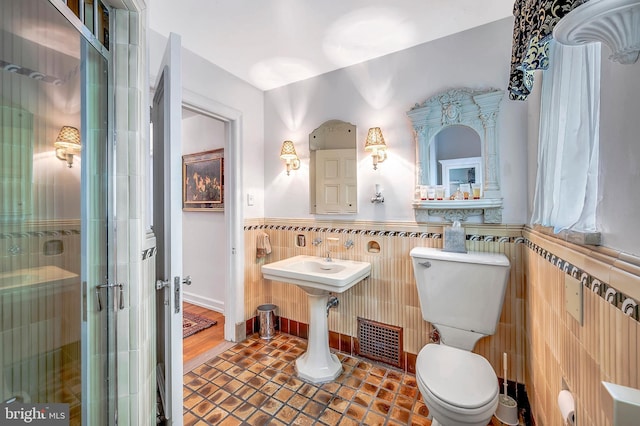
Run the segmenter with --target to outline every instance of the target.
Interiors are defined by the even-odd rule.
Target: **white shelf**
[[[502,219],[502,198],[484,198],[475,200],[437,200],[433,201],[425,200],[417,200],[413,202],[415,218],[418,223],[425,223],[429,221],[429,216],[441,217],[449,221],[457,220],[462,221],[466,220],[472,216],[483,216],[483,223],[501,223]]]
[[[560,20],[554,29],[553,36],[558,42],[568,45],[577,45],[595,42],[601,42],[607,45],[613,52],[609,59],[624,64],[632,64],[637,61],[640,53],[640,0],[591,0],[573,10]]]
[[[502,199],[480,199],[458,200],[423,200],[419,201],[417,199],[413,204],[414,208],[429,208],[433,209],[452,208],[477,208],[475,209],[484,208],[502,207]]]

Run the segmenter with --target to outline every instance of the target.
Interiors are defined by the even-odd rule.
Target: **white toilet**
[[[434,326],[440,334],[441,344],[428,344],[419,352],[416,362],[416,380],[425,403],[433,418],[433,424],[446,426],[467,425],[487,426],[498,406],[499,392],[497,377],[490,363],[484,357],[470,352],[481,337],[494,334],[501,313],[510,265],[507,257],[503,254],[475,252],[461,253],[445,252],[440,249],[419,247],[410,250],[423,318]]]

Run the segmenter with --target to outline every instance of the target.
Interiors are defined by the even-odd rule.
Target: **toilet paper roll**
[[[558,405],[561,412],[563,421],[567,425],[575,425],[575,403],[572,394],[567,390],[561,390],[558,395]]]

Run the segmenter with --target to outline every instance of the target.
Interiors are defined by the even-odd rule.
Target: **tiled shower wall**
[[[527,353],[526,386],[533,416],[538,424],[563,425],[557,402],[558,393],[563,389],[563,380],[574,396],[578,425],[611,425],[601,403],[601,380],[635,388],[640,388],[640,353],[638,349],[640,342],[640,328],[637,303],[640,299],[640,259],[604,248],[589,248],[572,245],[526,228],[524,235],[526,242],[524,265],[527,286],[526,307]],[[584,308],[582,325],[565,311],[564,282],[568,274],[582,282]]]
[[[70,383],[68,376],[60,377],[63,364],[80,360],[80,314],[78,308],[80,281],[80,222],[76,220],[44,221],[10,224],[3,224],[3,231],[0,235],[0,274],[48,266],[55,266],[78,275],[79,278],[69,279],[44,286],[33,286],[27,293],[23,290],[5,290],[0,293],[0,401],[23,392],[37,400],[45,400],[62,386],[69,388],[76,383]],[[50,386],[51,381],[44,381],[43,377],[56,377],[58,388]],[[30,344],[16,345],[20,340]],[[46,247],[56,247],[53,252]]]
[[[405,352],[414,357],[429,340],[430,325],[422,319],[409,251],[416,246],[441,247],[442,226],[418,226],[414,224],[398,224],[367,222],[323,222],[299,220],[272,220],[245,222],[245,319],[254,318],[258,304],[273,303],[278,306],[277,315],[305,324],[310,323],[306,296],[303,291],[292,285],[261,279],[260,265],[300,254],[324,256],[328,248],[328,238],[338,238],[339,242],[331,247],[332,257],[372,262],[372,272],[370,277],[339,296],[340,306],[329,313],[329,331],[357,338],[357,318],[360,317],[403,328]],[[481,340],[475,350],[490,361],[498,375],[502,377],[502,354],[507,351],[510,364],[508,380],[524,383],[525,359],[525,299],[523,257],[525,247],[521,226],[491,225],[477,225],[466,228],[469,250],[505,253],[512,265],[503,311],[496,334]],[[257,258],[255,249],[258,236],[263,232],[269,235],[272,251],[266,258]],[[306,242],[305,247],[296,247],[297,235],[303,235]],[[324,242],[316,247],[311,244],[315,238],[321,238]],[[348,250],[343,244],[348,240],[353,240],[354,246]],[[373,252],[367,247],[379,245],[379,252]]]
[[[116,30],[112,33],[113,39],[114,85],[115,89],[114,110],[115,133],[117,141],[115,145],[115,177],[116,267],[116,282],[125,284],[125,306],[117,315],[118,398],[117,405],[120,424],[156,424],[155,408],[156,402],[155,319],[155,237],[145,229],[147,168],[146,161],[148,154],[148,70],[144,65],[147,61],[147,22],[145,1],[133,0],[123,0],[110,3],[130,9],[114,9],[112,15]]]
[[[0,234],[0,273],[21,269],[52,265],[80,275],[80,259],[77,255],[80,251],[80,222],[76,220],[68,220],[66,221],[47,221],[20,223],[13,225],[3,224],[4,234]],[[57,246],[63,251],[46,253],[45,243],[54,243],[58,241],[61,243]]]

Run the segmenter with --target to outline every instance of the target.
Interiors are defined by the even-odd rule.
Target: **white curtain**
[[[550,47],[550,66],[543,74],[537,175],[532,218],[531,223],[553,227],[555,233],[567,229],[582,232],[595,231],[598,175],[600,83],[600,43],[593,43],[581,46],[564,46],[552,41]]]

